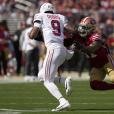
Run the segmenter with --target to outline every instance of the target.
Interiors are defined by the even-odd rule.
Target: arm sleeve
[[[93,43],[91,44],[86,48],[85,47],[85,51],[89,53],[93,53],[97,50],[104,44],[104,40],[102,39],[104,39],[102,35],[97,34],[92,37]]]
[[[99,40],[95,41],[91,44],[91,45],[84,49],[84,52],[91,53],[93,53],[97,50],[103,45],[101,41]]]
[[[34,27],[36,27],[41,28],[42,22],[42,15],[40,14],[35,14],[33,22],[34,23]]]

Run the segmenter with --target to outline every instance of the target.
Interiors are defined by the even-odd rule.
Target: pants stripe
[[[51,66],[52,59],[53,57],[54,49],[52,53],[49,51],[49,52],[46,63],[45,70],[45,80],[49,80],[50,76]]]
[[[50,74],[51,69],[51,65],[54,53],[54,50],[53,50],[50,62],[49,67],[49,75],[48,80],[49,80],[51,75]]]
[[[47,80],[48,71],[47,67],[48,69],[48,63],[50,56],[50,51],[49,51],[46,63],[45,70],[45,80]]]

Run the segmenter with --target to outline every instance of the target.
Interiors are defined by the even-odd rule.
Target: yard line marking
[[[102,105],[100,104],[105,105],[114,105],[114,103],[100,103],[90,102],[92,103],[85,102],[82,102],[78,103],[70,103],[73,105],[79,104],[86,105]],[[47,104],[45,102],[41,103],[21,103],[26,105],[28,104],[32,104],[32,105],[36,104],[39,105],[37,104],[41,105]],[[20,104],[20,103],[10,102],[12,103],[7,103],[7,104],[7,105],[11,105]],[[58,103],[47,103],[48,106],[49,105],[54,105]],[[5,105],[6,103],[1,103],[0,104]]]
[[[8,114],[6,113],[11,114],[9,113],[14,114],[21,114],[21,112],[49,112],[52,110],[45,109],[41,108],[43,109],[38,108],[40,109],[25,110],[23,110],[19,109],[21,110],[17,109],[0,109],[0,111],[5,111],[1,114]],[[93,110],[89,109],[88,110],[84,109],[86,110],[82,109],[74,109],[76,110],[71,111],[73,110],[65,111],[61,111],[64,112],[72,112],[70,111],[75,112],[103,112],[114,113],[114,110],[104,110],[96,109],[98,110],[94,109],[96,110],[91,109]]]
[[[48,109],[40,108],[38,109],[33,110],[35,109],[32,110],[25,110],[13,109],[0,109],[0,111],[4,111],[15,112],[45,112],[50,111]]]
[[[0,114],[21,114],[21,112],[15,112],[3,111],[4,112],[0,112]]]
[[[114,93],[109,93],[111,92],[105,93],[107,92],[102,92],[90,93],[92,92],[88,93],[87,92],[87,91],[78,92],[74,91],[73,94],[77,93],[76,94],[77,96],[81,94],[86,94],[84,95],[91,97],[88,95],[95,95],[93,96],[98,95],[105,95],[110,96],[108,95],[113,95]],[[14,90],[16,91],[7,91],[8,94],[13,94],[22,93],[23,92],[23,94],[29,95],[33,94],[32,93],[28,91],[18,91]],[[0,90],[0,94],[2,94],[6,93],[6,90],[2,90],[1,92]],[[45,96],[44,95],[44,97],[45,97]],[[82,95],[82,97],[83,97],[83,96]]]
[[[112,113],[110,112],[114,113],[114,110],[98,110],[100,109],[96,110],[97,109],[93,110],[85,110],[81,109],[83,110],[80,109],[80,111],[79,111],[78,110],[74,112],[78,112],[108,112],[108,114]]]
[[[23,96],[21,97],[16,97],[10,96],[6,98],[7,97],[1,96],[0,99],[18,99],[16,98],[21,99],[44,99],[45,97],[46,96],[42,97],[29,97],[23,98]],[[75,97],[71,97],[71,99],[78,99],[76,98],[86,99],[84,100],[88,99],[88,98],[85,98],[81,96],[82,97],[77,96]],[[96,99],[96,97],[92,96],[90,96],[89,95],[89,99]],[[100,99],[102,99],[102,100],[107,98],[107,96],[104,97]],[[108,98],[109,99],[113,99],[114,97],[113,98],[112,96]],[[49,100],[51,99],[49,98],[48,98]]]

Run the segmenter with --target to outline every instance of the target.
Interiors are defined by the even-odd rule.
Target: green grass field
[[[0,114],[53,114],[59,113],[64,114],[100,114],[114,114],[114,90],[108,91],[94,91],[90,89],[88,81],[73,81],[73,92],[71,96],[69,97],[66,96],[65,93],[64,87],[62,85],[58,85],[63,94],[70,102],[72,106],[68,111],[58,112],[51,112],[51,109],[55,108],[58,104],[58,103],[48,92],[43,86],[41,83],[36,83],[38,82],[32,83],[9,83],[0,84]]]

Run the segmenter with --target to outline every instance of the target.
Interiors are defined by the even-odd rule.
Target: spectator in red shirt
[[[5,53],[5,49],[8,43],[8,39],[7,41],[5,34],[5,30],[3,22],[0,22],[0,75],[3,75],[1,74],[6,75],[7,75],[7,59]],[[3,74],[2,72],[3,69]]]

